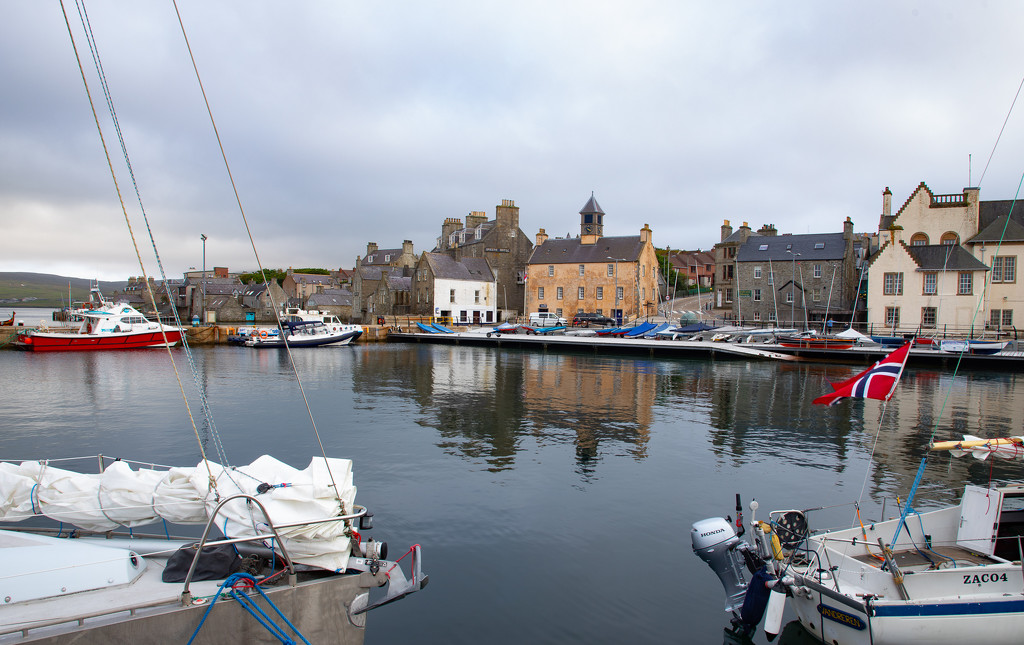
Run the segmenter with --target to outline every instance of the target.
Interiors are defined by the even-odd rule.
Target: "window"
[[[794,293],[793,291],[789,291],[786,295],[785,301],[787,304],[795,302],[794,301]]]
[[[753,271],[753,275],[754,279],[761,279],[762,275],[762,267],[760,266],[755,266]]]
[[[725,297],[725,301],[728,302],[732,302],[733,300],[733,290],[730,288],[726,288],[724,291]]]
[[[921,246],[928,245],[929,239],[927,235],[919,232],[912,235],[911,240],[911,246]]]
[[[1006,309],[1002,310],[996,309],[990,310],[990,320],[989,324],[990,328],[1013,327],[1013,309]]]
[[[760,312],[754,312],[753,315],[753,319],[756,323],[761,321],[761,316]]]
[[[921,326],[924,328],[936,328],[937,313],[937,309],[934,307],[922,307],[921,320]]]
[[[903,276],[902,272],[886,272],[883,277],[883,295],[903,295]]]
[[[562,308],[557,308],[555,313],[557,317],[563,317],[563,312]]]
[[[585,265],[581,264],[579,265],[578,266],[578,274],[580,277],[584,276],[585,272]]]
[[[933,272],[923,274],[923,295],[936,295],[937,291],[937,274]]]
[[[769,271],[767,280],[767,284],[770,286],[774,286],[774,276],[773,271]]]
[[[603,287],[599,286],[597,287],[596,288],[596,299],[598,300],[602,300],[603,298]]]
[[[614,267],[615,265],[611,263],[607,265],[607,276],[611,278],[614,274]]]
[[[822,264],[814,264],[813,267],[813,278],[822,278]]]
[[[994,283],[1011,283],[1015,282],[1015,264],[1016,256],[996,256],[992,258],[992,266],[991,281]]]
[[[617,287],[616,290],[616,301],[622,301],[623,299],[623,287]]]
[[[886,307],[885,314],[885,325],[888,327],[895,328],[899,326],[899,321],[900,315],[899,307]]]
[[[563,298],[563,287],[560,286],[556,288],[556,299],[558,300],[562,300]]]
[[[585,297],[585,287],[581,286],[579,287],[578,288],[578,299],[582,301]]]
[[[816,302],[820,302],[821,298],[822,289],[816,288],[812,290],[812,301]]]
[[[969,272],[960,272],[958,278],[958,295],[971,295],[973,288],[973,275]]]
[[[959,244],[959,237],[956,233],[952,232],[945,232],[941,237],[941,245],[955,245]]]
[[[544,287],[538,287],[538,300],[544,300]]]
[[[479,290],[475,290],[474,294],[475,304],[479,304],[480,302],[480,292]]]
[[[451,288],[450,293],[450,303],[455,303],[456,301],[456,290]]]
[[[766,251],[768,248],[768,244],[762,244],[760,245],[759,246],[759,250],[762,251]]]
[[[761,289],[754,289],[753,292],[753,300],[756,301],[761,301],[762,299],[762,293]]]
[[[814,244],[814,249],[818,249],[818,250],[826,248],[825,247],[825,243],[823,242],[818,242]]]
[[[776,322],[776,317],[774,312],[769,312],[768,317],[768,321],[772,323]]]
[[[548,274],[549,278],[554,276],[554,269],[553,265],[548,265]]]

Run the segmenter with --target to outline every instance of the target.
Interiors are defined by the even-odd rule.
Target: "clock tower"
[[[592,191],[591,197],[581,210],[580,230],[581,238],[589,236],[594,236],[599,237],[603,236],[603,218],[605,214],[596,200]]]

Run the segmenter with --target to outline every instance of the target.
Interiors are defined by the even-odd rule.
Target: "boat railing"
[[[255,496],[244,494],[237,494],[221,500],[210,514],[200,540],[191,546],[195,551],[190,567],[185,579],[180,603],[185,606],[192,605],[192,597],[189,588],[204,547],[226,544],[234,544],[273,539],[281,550],[281,556],[284,561],[289,585],[294,587],[297,583],[294,565],[278,530],[303,526],[358,519],[366,514],[366,508],[356,505],[357,512],[340,516],[275,525],[261,502]],[[263,515],[270,532],[242,537],[208,541],[209,533],[216,524],[216,519],[225,505],[236,500],[244,500],[250,504],[255,504]]]

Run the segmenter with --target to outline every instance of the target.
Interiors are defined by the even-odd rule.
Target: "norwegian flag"
[[[850,379],[839,384],[832,384],[834,391],[814,399],[813,403],[818,404],[833,405],[844,397],[869,398],[888,401],[894,392],[905,365],[912,343],[908,342],[900,348],[894,351],[864,371]]]

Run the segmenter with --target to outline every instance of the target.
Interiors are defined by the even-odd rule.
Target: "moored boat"
[[[957,354],[964,353],[978,355],[991,355],[996,354],[1003,350],[1007,345],[1009,341],[990,341],[970,339],[968,340],[941,340],[939,343],[939,349],[944,352]]]
[[[103,300],[102,295],[96,290],[98,302],[92,309],[79,311],[82,321],[77,331],[55,330],[44,328],[29,330],[19,334],[16,343],[18,347],[33,351],[88,351],[101,350],[155,348],[168,346],[173,347],[182,340],[183,330],[179,327],[151,321],[131,305],[124,303],[115,303]]]
[[[243,343],[249,347],[262,348],[299,347],[313,347],[327,345],[348,345],[362,334],[362,328],[354,325],[358,329],[332,329],[320,321],[287,320],[282,322],[283,334],[271,335],[262,330],[257,334],[251,336]]]
[[[833,336],[804,336],[782,335],[777,337],[777,342],[784,347],[794,348],[815,349],[847,349],[851,348],[856,344],[855,340]]]

